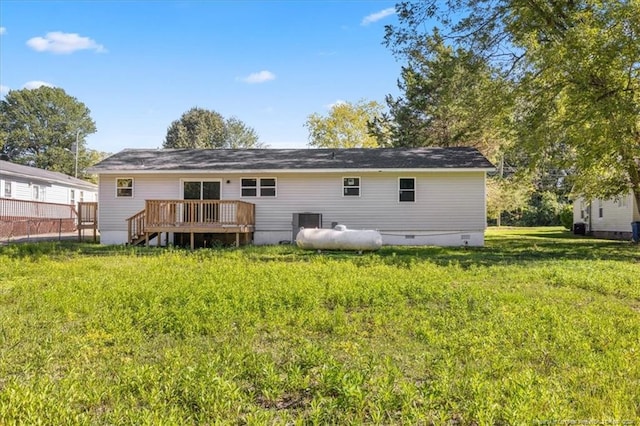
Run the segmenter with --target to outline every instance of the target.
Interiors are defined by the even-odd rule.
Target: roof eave
[[[459,167],[455,168],[355,168],[336,168],[314,169],[184,169],[166,170],[144,169],[118,169],[114,170],[108,169],[103,170],[99,169],[89,169],[90,173],[99,175],[130,174],[201,174],[205,173],[226,174],[237,174],[241,173],[250,174],[272,174],[276,173],[280,174],[284,173],[288,174],[299,173],[368,173],[375,172],[398,173],[437,172],[467,172],[471,171],[480,172],[488,172],[495,171],[495,167]]]

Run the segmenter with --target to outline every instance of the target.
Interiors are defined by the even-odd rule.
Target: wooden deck
[[[98,202],[79,202],[77,210],[77,221],[78,241],[82,241],[83,235],[83,231],[87,229],[92,230],[93,237],[93,241],[97,242],[97,230],[98,224],[97,220],[98,216],[97,217]]]
[[[149,245],[149,240],[156,238],[157,245],[161,245],[163,233],[176,233],[183,233],[190,234],[190,245],[193,250],[195,246],[195,234],[203,233],[218,234],[235,234],[235,242],[238,246],[242,240],[247,241],[254,230],[255,220],[255,205],[237,200],[145,200],[145,209],[128,218],[128,240],[130,245],[141,244]]]

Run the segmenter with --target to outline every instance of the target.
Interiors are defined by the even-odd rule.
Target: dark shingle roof
[[[444,148],[428,147],[429,148],[327,149],[147,149],[127,149],[108,157],[91,168],[90,172],[121,171],[176,171],[257,170],[300,170],[325,169],[494,169],[493,165],[475,148],[463,147]]]
[[[97,185],[90,182],[73,177],[62,173],[41,169],[0,160],[0,174],[26,178],[64,185],[69,187],[82,188],[97,191]]]

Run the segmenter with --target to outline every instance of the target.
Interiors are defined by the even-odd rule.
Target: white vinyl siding
[[[343,197],[343,173],[287,173],[277,176],[277,197],[254,197],[241,199],[256,205],[256,231],[292,231],[292,213],[309,212],[323,214],[323,226],[328,227],[333,222],[341,223],[352,229],[376,229],[382,232],[448,231],[485,230],[485,203],[484,172],[427,172],[415,174],[415,203],[398,203],[398,184],[399,174],[387,172],[360,173],[361,182],[366,182],[367,190],[362,192],[360,197]],[[117,198],[113,190],[116,176],[100,175],[99,221],[101,231],[127,231],[126,219],[144,208],[146,199],[180,199],[180,183],[184,176],[177,174],[143,174],[134,176],[136,188],[136,198]],[[196,174],[188,179],[221,179],[221,200],[237,200],[241,191],[241,179],[246,176],[226,174]],[[256,178],[273,178],[273,176],[256,176]]]
[[[582,199],[574,200],[574,223],[580,222],[584,222],[590,225],[592,231],[617,232],[631,232],[631,222],[640,219],[635,219],[637,214],[635,211],[635,199],[630,193],[626,198],[627,202],[623,204],[616,199],[604,200],[594,199],[591,203],[591,218],[589,218],[589,203]],[[584,212],[584,217],[581,219],[582,212]],[[600,218],[600,211],[602,211],[602,215]]]
[[[5,186],[11,188],[11,199],[30,201],[35,201],[60,204],[70,204],[70,192],[73,188],[77,195],[81,189],[77,186],[73,185],[65,185],[36,179],[32,177],[5,176],[0,173],[2,183],[0,185],[0,196],[5,197]],[[87,190],[86,187],[82,190],[84,193],[84,201],[97,201],[97,186],[95,190]],[[34,199],[34,188],[37,188],[37,200]]]

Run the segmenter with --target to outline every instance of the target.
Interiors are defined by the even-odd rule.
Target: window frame
[[[31,196],[33,201],[42,202],[43,202],[45,197],[44,188],[39,184],[32,184],[31,187]]]
[[[628,195],[622,195],[615,198],[614,204],[619,208],[626,208],[628,205]]]
[[[342,197],[361,197],[362,180],[360,176],[342,176]],[[351,179],[357,180],[357,185],[353,184],[348,186],[346,180]],[[357,194],[348,194],[347,191],[349,189],[357,189]]]
[[[115,192],[116,198],[134,198],[134,188],[135,182],[134,178],[130,177],[116,177],[115,182]],[[120,186],[118,182],[122,180],[129,180],[131,181],[130,186]],[[130,190],[130,195],[122,195],[120,194],[120,190],[128,190],[126,189]]]
[[[13,186],[11,181],[7,180],[6,180],[4,181],[3,182],[3,193],[2,193],[4,198],[13,198]]]
[[[411,203],[409,202],[415,203],[417,200],[416,194],[417,192],[417,179],[414,177],[399,177],[398,180],[398,203]],[[402,180],[413,180],[413,189],[405,189],[401,188]],[[413,200],[402,200],[402,196],[404,192],[413,192]]]
[[[277,177],[240,177],[240,198],[277,198]],[[255,191],[255,195],[245,195],[244,192],[245,190],[250,190]],[[245,180],[250,181],[255,181],[255,185],[245,185],[244,182]],[[273,185],[266,185],[262,183],[268,180],[273,180]],[[265,195],[265,191],[273,189],[273,195]]]

